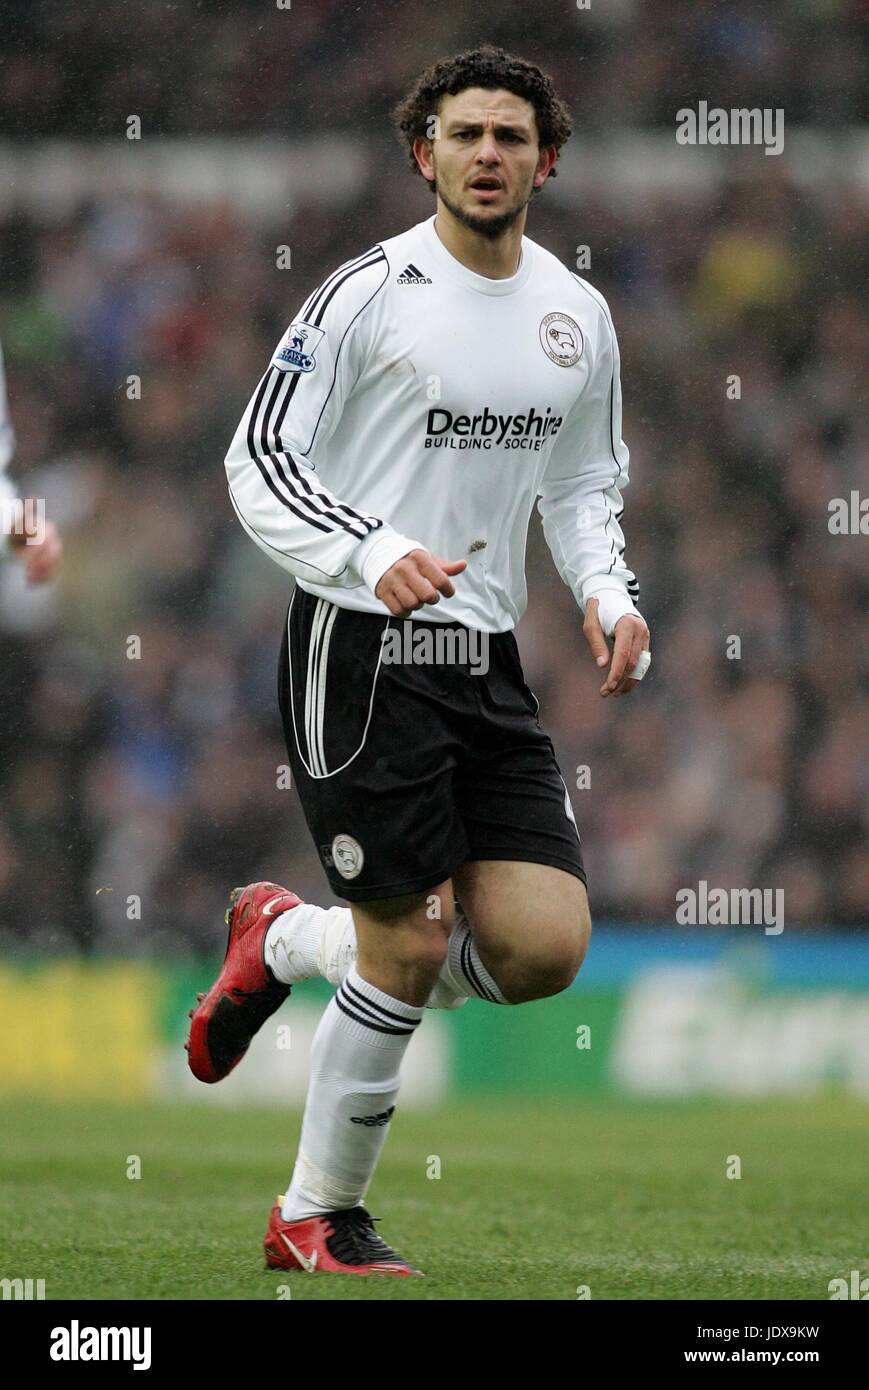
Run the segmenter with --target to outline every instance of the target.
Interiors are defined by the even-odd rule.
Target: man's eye
[[[457,133],[457,138],[461,140],[467,138],[473,138],[473,133],[470,131],[461,131]]]

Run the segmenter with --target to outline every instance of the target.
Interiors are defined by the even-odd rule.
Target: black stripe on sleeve
[[[304,321],[309,321],[320,300],[334,285],[338,278],[365,268],[368,264],[372,265],[385,258],[384,254],[379,245],[375,245],[355,259],[338,267],[315,289],[303,308],[300,318]]]
[[[269,425],[280,395],[283,374],[273,367],[275,380],[271,397],[265,408],[260,429],[261,451],[257,451],[255,440],[255,422],[260,410],[265,391],[261,388],[248,425],[248,443],[249,451],[266,483],[275,496],[296,515],[323,531],[331,533],[341,528],[360,539],[376,528],[356,514],[350,523],[337,514],[336,502],[325,493],[315,492],[303,477],[295,464],[284,454],[285,459],[299,486],[287,476],[278,453],[269,450]],[[286,496],[276,485],[278,478],[286,490]],[[316,506],[311,497],[325,504],[323,508]],[[299,510],[295,503],[308,508],[310,512]],[[275,478],[268,468],[269,463],[273,467]],[[265,377],[263,385],[267,385],[269,378]]]
[[[382,520],[362,516],[351,507],[313,489],[288,450],[269,451],[268,438],[270,429],[277,443],[281,443],[280,430],[302,374],[294,374],[287,388],[286,374],[273,367],[271,376],[268,372],[260,385],[248,425],[248,449],[267,485],[276,497],[295,514],[319,529],[329,533],[341,527],[359,540],[383,525]],[[340,268],[316,291],[305,307],[302,315],[307,318],[325,293],[316,322],[320,326],[329,303],[339,288],[357,273],[387,259],[379,245],[345,267]],[[255,444],[256,422],[271,384],[271,395],[263,411],[260,432],[262,448],[258,455]],[[294,502],[308,507],[322,522],[298,510]],[[282,453],[295,482],[288,478],[277,454]],[[322,510],[309,500],[314,498],[325,505]],[[285,496],[277,485],[278,478],[286,490]],[[271,464],[277,477],[270,473],[267,462]],[[339,511],[345,513],[349,520],[339,515]]]

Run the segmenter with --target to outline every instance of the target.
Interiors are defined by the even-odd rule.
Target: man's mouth
[[[503,186],[500,180],[493,176],[479,176],[470,185],[471,189],[486,201],[497,195],[502,190]]]

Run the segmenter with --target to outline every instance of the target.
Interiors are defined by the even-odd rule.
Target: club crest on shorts
[[[566,367],[574,365],[580,357],[583,346],[583,338],[581,330],[575,320],[567,314],[559,312],[552,312],[543,317],[540,326],[539,335],[541,344],[548,357],[558,365]]]
[[[334,866],[343,879],[350,880],[356,878],[361,871],[364,863],[364,854],[361,846],[355,838],[347,834],[338,834],[333,840],[331,849]]]
[[[324,335],[324,330],[303,321],[297,321],[292,324],[279,348],[272,359],[272,365],[281,371],[305,373],[313,371],[316,365],[315,358],[315,351]]]

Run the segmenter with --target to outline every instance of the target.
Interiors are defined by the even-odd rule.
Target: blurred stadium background
[[[194,1095],[183,1065],[184,1012],[221,943],[226,890],[235,883],[271,877],[324,904],[331,900],[293,792],[275,786],[284,755],[274,689],[289,584],[242,533],[226,499],[222,458],[255,380],[304,296],[337,264],[434,210],[389,130],[388,109],[432,58],[488,40],[546,66],[576,119],[557,177],[532,204],[527,232],[570,265],[589,246],[588,278],[608,297],[620,338],[631,475],[624,525],[656,656],[649,679],[629,702],[600,702],[574,602],[556,574],[535,516],[529,544],[529,609],[516,635],[571,792],[585,847],[597,936],[575,989],[541,1006],[431,1016],[408,1058],[407,1099],[436,1102],[462,1092],[751,1096],[832,1088],[869,1096],[869,649],[869,545],[865,536],[829,534],[829,501],[867,487],[869,140],[865,127],[867,0],[683,0],[506,6],[487,0],[442,5],[310,3],[76,3],[6,0],[0,27],[0,327],[18,447],[13,473],[22,493],[43,496],[67,546],[61,577],[47,590],[28,590],[14,561],[0,572],[0,918],[5,1092],[63,1097]],[[314,986],[293,996],[289,1052],[266,1030],[250,1063],[208,1099],[302,1097],[309,1035],[325,995]],[[676,110],[698,103],[784,109],[785,152],[676,146]],[[702,880],[716,886],[784,889],[786,929],[674,927],[675,892]],[[128,636],[141,637],[142,660],[127,660]],[[277,247],[291,247],[291,269],[276,268]],[[741,377],[741,400],[726,397],[729,375]],[[141,118],[141,139],[127,139],[129,116]],[[584,1051],[576,1029],[587,1023],[595,1042]]]

